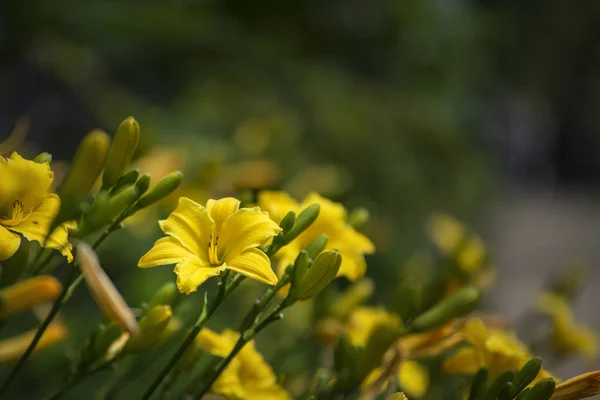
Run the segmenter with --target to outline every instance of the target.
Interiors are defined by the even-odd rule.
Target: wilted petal
[[[207,209],[211,217],[215,223],[215,228],[218,233],[220,231],[221,227],[225,220],[239,209],[240,201],[234,198],[229,197],[217,200],[210,199],[207,203]]]
[[[218,245],[219,255],[219,259],[228,263],[248,249],[258,247],[264,244],[271,238],[279,233],[281,229],[275,222],[270,219],[266,213],[263,212],[257,207],[252,209],[246,208],[240,209],[224,221],[219,233],[219,240]]]
[[[209,239],[214,227],[214,223],[209,214],[206,208],[198,204],[187,198],[183,197],[179,199],[177,208],[172,212],[166,220],[159,221],[159,225],[164,233],[174,237],[185,247],[191,252],[198,255],[206,253],[208,247]]]
[[[175,266],[174,271],[177,275],[177,286],[180,292],[187,294],[189,294],[197,290],[198,287],[210,277],[215,276],[225,269],[225,266],[212,266],[198,257],[192,254],[191,254]]]
[[[259,250],[253,248],[246,251],[237,257],[225,264],[227,268],[239,273],[252,279],[271,285],[275,285],[278,281],[278,279],[271,267],[270,261],[266,254]]]
[[[18,235],[11,232],[2,226],[0,226],[0,262],[8,259],[14,255],[18,249],[20,245],[21,239]]]
[[[182,245],[180,241],[173,237],[168,236],[157,240],[153,247],[139,260],[138,267],[146,268],[147,267],[153,267],[161,265],[175,264],[184,260],[189,255],[193,253]]]

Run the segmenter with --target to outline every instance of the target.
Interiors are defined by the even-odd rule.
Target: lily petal
[[[269,258],[261,251],[257,249],[251,248],[232,260],[225,264],[227,268],[253,279],[270,285],[274,285],[279,281],[276,275],[272,270]]]
[[[482,366],[479,355],[475,349],[470,347],[465,347],[456,351],[452,356],[445,360],[444,365],[444,370],[449,373],[466,374],[474,374]]]
[[[222,225],[227,218],[238,210],[241,202],[237,199],[230,197],[217,200],[210,199],[207,203],[207,208],[210,215],[215,223],[215,228],[218,235]]]
[[[288,193],[280,191],[261,191],[258,197],[258,205],[263,210],[268,211],[270,218],[274,220],[275,222],[280,223],[281,221],[289,211],[293,211],[298,214],[301,211],[300,206]]]
[[[429,385],[429,375],[428,370],[419,363],[412,360],[406,360],[401,363],[398,372],[398,380],[401,387],[410,397],[422,398],[427,392]]]
[[[16,225],[10,227],[10,230],[20,233],[26,238],[31,241],[36,241],[46,247],[55,249],[59,251],[71,262],[73,259],[71,252],[72,246],[68,241],[68,230],[76,227],[75,222],[66,223],[60,226],[48,237],[48,232],[53,221],[60,208],[60,198],[55,194],[48,194],[41,204],[33,210],[28,217]]]
[[[203,283],[210,277],[218,275],[225,269],[225,266],[221,266],[215,267],[206,262],[194,255],[190,255],[182,261],[178,263],[174,269],[174,271],[177,275],[177,286],[180,292],[187,294],[194,292]]]
[[[344,276],[351,281],[355,281],[365,275],[367,267],[366,262],[362,254],[351,251],[350,252],[342,250],[339,252],[342,256],[342,262],[339,270],[337,276],[338,277]]]
[[[145,268],[178,263],[182,261],[192,253],[180,243],[180,241],[173,237],[168,236],[157,240],[153,247],[139,260],[138,267]]]
[[[13,256],[19,248],[21,240],[20,236],[9,231],[1,225],[0,228],[0,261],[6,260]]]
[[[228,262],[232,260],[250,248],[261,246],[281,231],[281,228],[257,207],[253,208],[241,208],[224,221],[219,233],[219,243],[218,250],[223,253],[219,255],[219,259]]]
[[[180,197],[177,208],[172,212],[166,220],[159,221],[159,226],[165,234],[172,236],[178,240],[184,247],[194,254],[199,255],[207,253],[208,245],[214,226],[214,222],[211,218],[206,208],[185,197]]]

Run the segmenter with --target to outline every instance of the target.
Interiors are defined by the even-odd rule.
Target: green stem
[[[93,369],[86,372],[81,372],[74,375],[67,381],[65,385],[47,400],[56,400],[80,383],[84,380],[97,373],[111,366],[115,360],[114,359],[104,363]]]
[[[238,278],[239,275],[232,278],[229,284],[226,283],[226,279],[223,279],[217,295],[213,303],[208,309],[204,308],[188,335],[178,349],[173,355],[165,367],[161,371],[141,398],[143,400],[148,400],[153,394],[174,367],[185,352],[195,339],[207,322],[223,301],[241,282],[244,278]]]

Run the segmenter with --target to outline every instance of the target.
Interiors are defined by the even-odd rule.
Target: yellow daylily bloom
[[[176,264],[174,271],[177,275],[177,286],[180,292],[188,294],[195,291],[208,278],[219,274],[226,269],[232,270],[248,277],[270,285],[276,284],[278,280],[271,267],[269,258],[259,248],[281,231],[280,227],[258,208],[239,208],[240,204],[239,200],[232,198],[208,201],[206,207],[198,204],[187,198],[181,197],[177,207],[166,220],[159,221],[160,228],[167,236],[158,240],[152,249],[139,260],[138,266],[143,268],[171,264]]]
[[[461,348],[444,361],[444,368],[448,373],[467,374],[473,374],[483,366],[488,367],[492,376],[506,369],[514,368],[518,370],[522,367],[531,359],[532,355],[525,345],[511,332],[486,327],[480,319],[474,318],[467,321],[461,331],[466,340],[471,346]],[[542,369],[534,381],[552,376]]]
[[[256,399],[275,400],[286,400],[291,398],[283,388],[277,384],[275,373],[255,347],[254,341],[250,341],[244,346],[214,383],[211,389],[214,393],[224,395],[227,399],[246,400]],[[233,348],[239,337],[239,333],[227,329],[221,335],[204,328],[196,338],[196,343],[204,350],[218,357],[226,357]]]
[[[298,214],[305,208],[313,204],[320,204],[320,214],[311,226],[288,245],[282,248],[277,255],[279,259],[279,272],[282,273],[286,266],[293,263],[299,252],[304,249],[320,234],[325,234],[329,239],[326,249],[337,249],[342,257],[342,263],[337,276],[343,276],[354,281],[364,276],[366,271],[366,262],[363,255],[375,252],[375,245],[364,235],[357,231],[347,224],[347,212],[341,204],[333,202],[315,193],[309,194],[302,203],[298,203],[286,193],[274,191],[264,191],[259,194],[258,202],[261,209],[266,210],[274,221],[279,223],[290,210]]]
[[[422,398],[426,393],[429,387],[429,372],[423,365],[416,361],[410,360],[406,360],[400,362],[396,376],[397,381],[401,388],[406,393],[412,398]],[[384,368],[378,367],[371,372],[364,381],[362,385],[363,388],[367,388],[376,383],[384,372]],[[384,382],[378,390],[383,391],[386,387],[388,382]]]
[[[595,332],[586,326],[581,325],[576,321],[568,302],[564,297],[554,293],[543,293],[538,297],[537,308],[539,312],[549,315],[553,320],[552,344],[558,351],[566,353],[573,352],[578,353],[585,357],[593,359],[598,356],[598,338]]]
[[[350,315],[346,329],[350,342],[355,346],[365,346],[368,339],[375,327],[382,324],[401,326],[401,321],[399,317],[391,314],[382,308],[363,306],[364,307],[359,307]]]
[[[54,219],[60,208],[60,200],[57,195],[49,192],[54,176],[48,163],[38,163],[24,159],[14,152],[8,159],[0,157],[0,180],[2,184],[0,188],[0,262],[9,258],[18,250],[21,239],[19,234],[23,235],[27,240],[34,240],[47,247],[59,250],[71,263],[73,257],[71,253],[72,245],[67,241],[68,230],[75,228],[74,222],[65,223],[56,228],[49,237],[48,232]]]
[[[58,297],[62,290],[62,285],[55,277],[48,275],[42,275],[21,281],[0,290],[0,319],[4,319],[11,316],[30,309],[36,305],[52,301]]]

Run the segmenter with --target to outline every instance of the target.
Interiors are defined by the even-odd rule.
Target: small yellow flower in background
[[[0,341],[0,362],[4,363],[16,361],[24,353],[36,334],[36,328],[19,335],[6,339]],[[48,327],[42,336],[35,349],[34,352],[38,352],[63,341],[67,336],[67,329],[61,322],[53,322]]]
[[[215,382],[211,389],[215,393],[224,395],[227,399],[246,400],[262,399],[269,400],[284,400],[292,398],[283,388],[277,384],[275,373],[255,347],[254,341],[249,341],[240,351]],[[226,357],[232,350],[239,337],[239,333],[226,329],[221,335],[204,328],[196,338],[196,342],[206,351],[218,357]]]
[[[350,342],[355,346],[365,346],[369,337],[376,326],[383,324],[394,326],[401,326],[402,323],[400,318],[388,312],[382,308],[364,306],[358,308],[350,314],[346,330]]]
[[[511,332],[486,327],[480,319],[474,318],[467,321],[461,331],[466,340],[471,346],[461,348],[444,361],[444,368],[448,373],[467,374],[474,374],[482,367],[489,367],[491,377],[506,369],[514,368],[518,370],[530,360],[532,355],[524,344]],[[534,382],[544,378],[551,377],[546,371],[541,370]]]
[[[353,281],[363,277],[366,271],[366,262],[363,254],[372,254],[375,250],[374,245],[368,238],[351,227],[347,223],[347,212],[341,204],[333,202],[314,193],[308,195],[301,204],[297,202],[284,192],[264,191],[259,194],[259,205],[263,210],[268,211],[270,216],[278,224],[289,211],[293,211],[297,214],[305,208],[313,204],[320,204],[320,214],[311,226],[288,245],[284,247],[278,252],[279,264],[279,272],[282,273],[286,266],[293,263],[299,252],[304,249],[319,235],[325,234],[329,240],[326,249],[337,249],[342,257],[342,263],[337,276],[344,276]]]
[[[386,400],[408,400],[405,394],[401,392],[397,392],[399,393],[395,393],[387,397]]]
[[[557,385],[551,398],[551,400],[577,400],[594,396],[600,394],[600,371],[593,371],[572,378]]]
[[[30,309],[36,305],[55,300],[61,292],[62,286],[60,282],[52,276],[46,275],[42,275],[19,282],[0,290],[0,319],[4,319],[8,317]]]
[[[549,315],[552,319],[553,324],[552,339],[552,343],[556,350],[566,353],[574,352],[591,359],[596,358],[598,354],[598,338],[595,332],[585,326],[578,324],[566,299],[558,294],[552,293],[543,293],[538,297],[537,308],[539,312]]]
[[[47,247],[59,250],[71,263],[73,257],[71,253],[72,246],[68,241],[68,230],[75,228],[74,222],[65,223],[56,228],[49,237],[48,232],[52,223],[60,208],[60,200],[57,195],[49,192],[54,176],[47,162],[39,163],[23,159],[18,153],[14,153],[7,159],[0,157],[0,218],[0,262],[9,258],[18,250],[21,240],[19,233],[29,240],[34,240]]]
[[[232,198],[208,201],[206,207],[198,204],[187,198],[180,198],[177,208],[166,220],[159,221],[160,228],[167,236],[158,240],[152,249],[140,259],[138,266],[143,268],[171,264],[176,264],[174,271],[177,275],[177,286],[180,292],[188,294],[195,291],[208,278],[219,274],[226,269],[232,270],[248,277],[270,285],[276,284],[278,280],[271,267],[270,260],[259,248],[281,231],[280,227],[269,218],[268,214],[257,208],[239,208],[240,204],[239,200]]]
[[[422,398],[426,393],[429,387],[429,381],[430,379],[428,370],[422,365],[419,362],[411,360],[405,360],[400,362],[396,376],[396,378],[401,388],[412,398]],[[379,367],[372,371],[363,382],[362,387],[367,388],[376,382],[384,372],[383,368]],[[382,391],[387,385],[387,381],[380,388]]]

